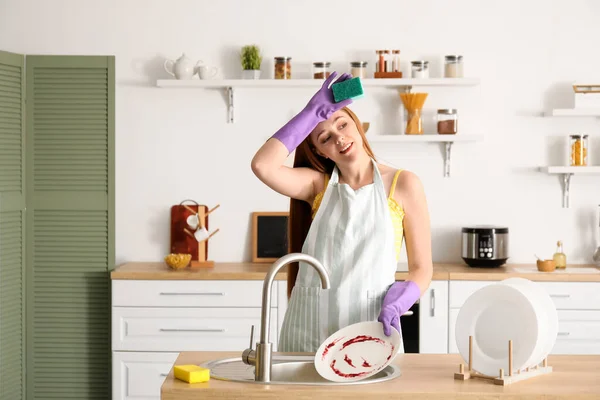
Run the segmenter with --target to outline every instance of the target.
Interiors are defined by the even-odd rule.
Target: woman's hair
[[[289,222],[288,226],[289,242],[289,253],[301,252],[303,244],[308,233],[312,220],[311,213],[312,209],[311,205],[306,202],[301,200],[291,199],[290,204]],[[335,163],[331,160],[318,155],[309,135],[296,149],[295,154],[293,167],[308,167],[331,176]],[[362,124],[356,115],[349,109],[345,107],[342,110],[346,112],[355,123],[358,131],[362,138],[364,149],[371,158],[375,159],[373,153],[365,135]],[[287,293],[289,297],[295,284],[299,266],[297,262],[288,265],[287,274],[288,272],[287,280],[288,288]]]

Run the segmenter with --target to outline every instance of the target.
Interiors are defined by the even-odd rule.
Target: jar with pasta
[[[274,57],[274,79],[291,79],[291,57]]]
[[[588,135],[569,135],[569,143],[570,165],[573,166],[588,166]]]

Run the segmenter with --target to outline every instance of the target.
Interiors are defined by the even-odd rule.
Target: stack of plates
[[[497,376],[501,368],[508,373],[508,342],[512,339],[513,355],[513,371],[539,365],[550,352],[556,341],[558,326],[558,318],[555,306],[548,293],[537,283],[521,278],[510,278],[483,288],[472,294],[465,302],[458,314],[455,333],[458,350],[465,361],[469,361],[469,336],[473,336],[472,369],[484,375]]]

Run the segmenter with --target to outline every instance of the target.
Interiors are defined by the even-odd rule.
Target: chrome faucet
[[[300,253],[291,253],[282,257],[273,263],[268,272],[264,280],[263,287],[260,340],[256,345],[256,350],[252,349],[254,330],[254,325],[251,330],[250,347],[242,352],[242,360],[246,364],[255,366],[255,381],[266,382],[271,382],[272,343],[269,341],[270,325],[270,316],[272,285],[275,277],[281,268],[293,262],[301,261],[307,263],[316,269],[321,280],[323,289],[330,289],[330,284],[329,275],[322,264],[315,258],[306,254]]]

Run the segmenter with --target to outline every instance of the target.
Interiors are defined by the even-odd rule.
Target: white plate
[[[558,314],[554,303],[546,290],[539,284],[530,280],[522,278],[509,278],[499,282],[503,284],[510,284],[516,287],[521,287],[529,292],[525,294],[538,303],[534,306],[539,307],[538,316],[540,320],[540,325],[543,336],[540,341],[540,345],[537,350],[538,350],[530,361],[524,367],[532,367],[541,363],[548,355],[554,346],[556,341],[558,330]]]
[[[532,359],[538,343],[543,335],[539,326],[536,310],[528,297],[520,290],[508,284],[497,283],[479,289],[468,298],[461,308],[457,317],[455,334],[458,350],[464,360],[469,360],[469,336],[473,336],[473,370],[486,375],[497,376],[501,367],[507,374],[508,368],[508,342],[512,339],[513,347],[513,370],[524,368],[527,362]]]
[[[317,371],[323,378],[331,381],[340,382],[356,381],[367,378],[379,372],[393,361],[401,346],[401,338],[397,330],[393,328],[389,337],[384,334],[382,322],[370,321],[353,324],[339,330],[324,341],[315,354],[315,367]]]

